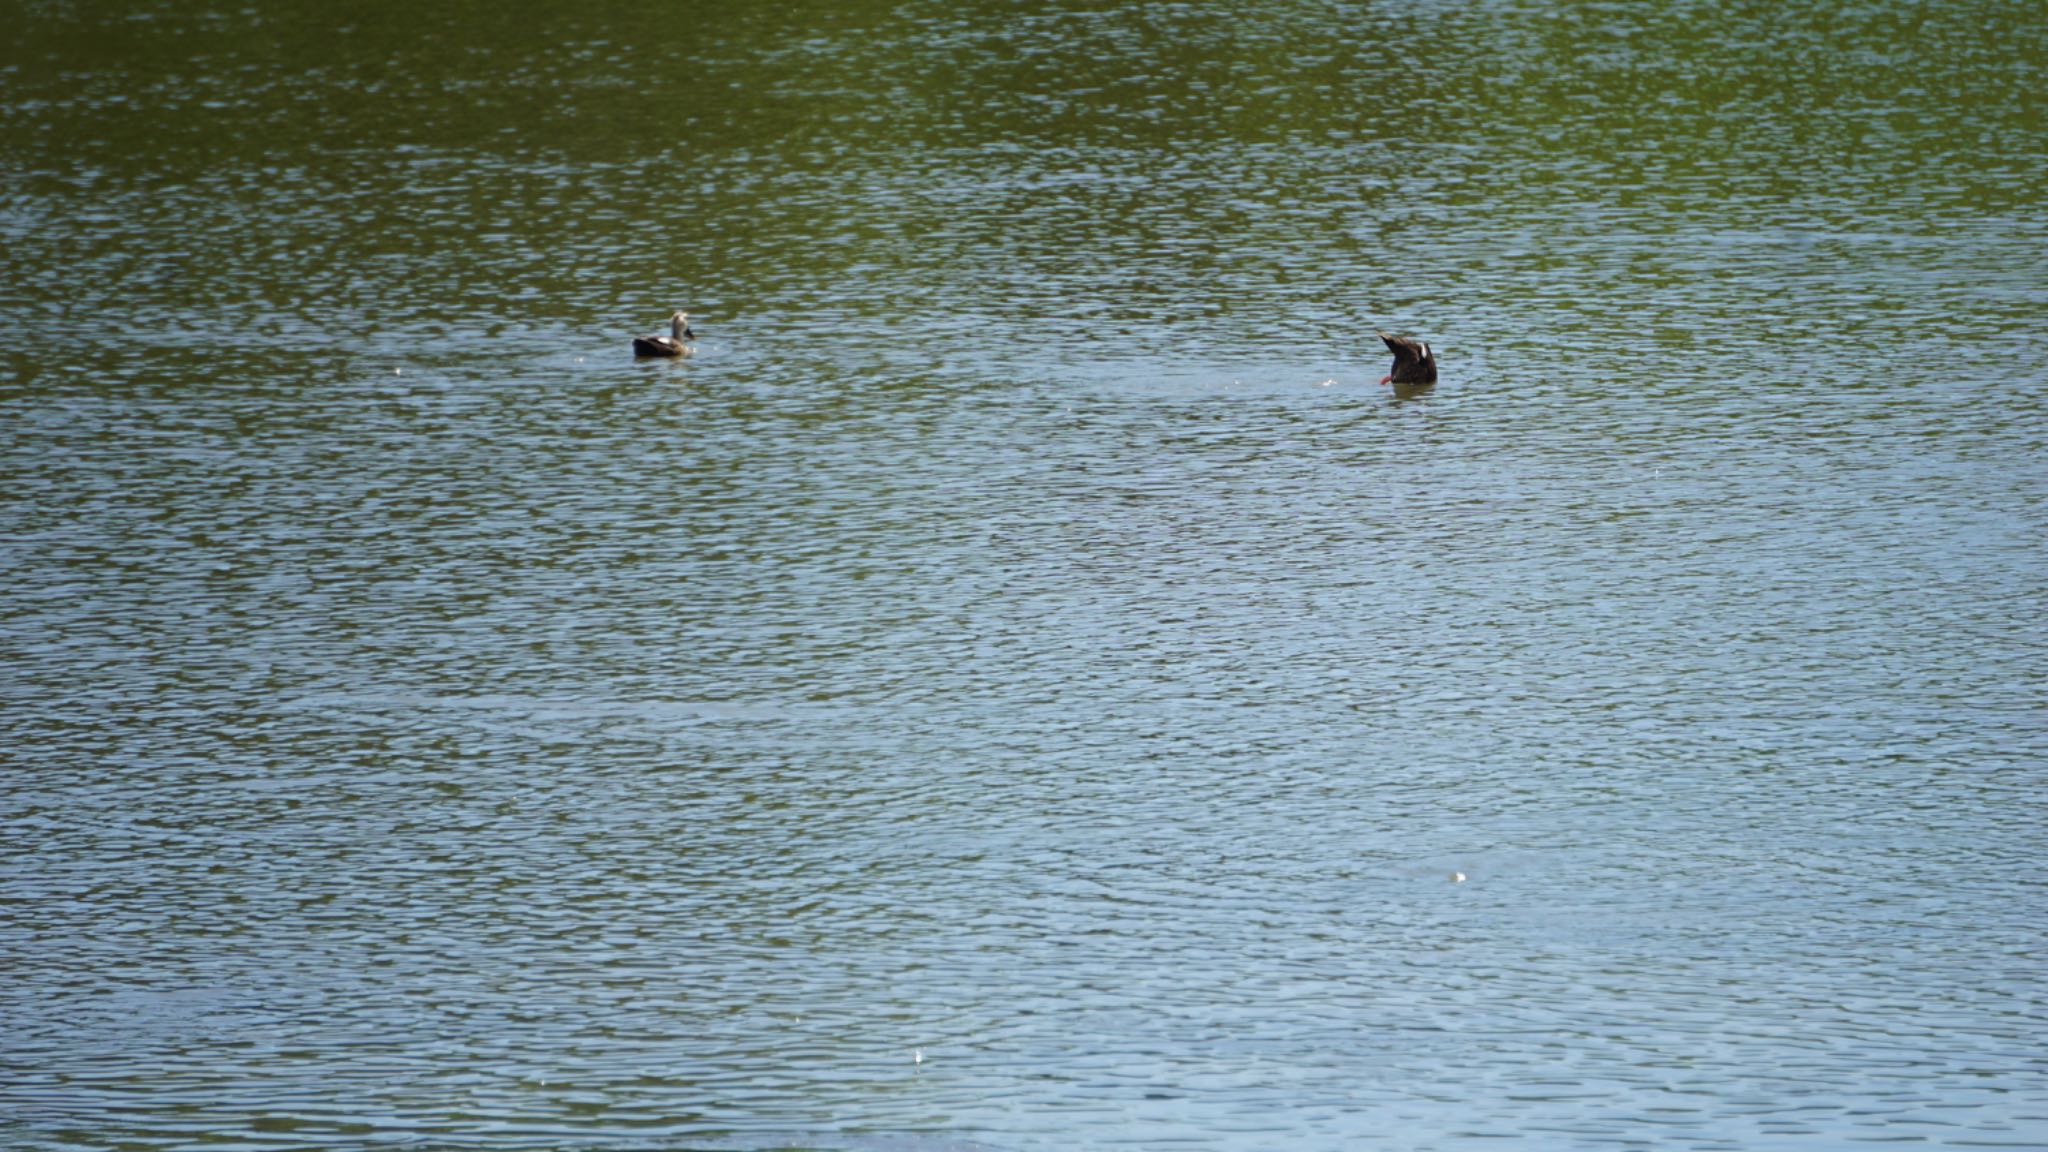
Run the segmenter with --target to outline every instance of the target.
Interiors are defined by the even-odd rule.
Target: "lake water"
[[[780,5],[10,4],[0,87],[0,1142],[23,1149],[1147,1149],[2048,1147],[2048,624],[2048,21],[2033,2],[1328,4],[838,3]],[[1434,391],[1393,397],[1375,328],[1427,338],[1443,363]],[[627,343],[690,309],[697,355],[636,363]]]

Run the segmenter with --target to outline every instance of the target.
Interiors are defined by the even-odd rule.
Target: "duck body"
[[[1437,366],[1429,343],[1406,337],[1393,336],[1380,332],[1379,336],[1394,357],[1391,369],[1378,383],[1382,385],[1392,384],[1398,392],[1431,386],[1437,381]]]
[[[689,346],[670,337],[657,335],[636,337],[633,342],[633,349],[636,356],[645,357],[675,357],[687,354]]]
[[[633,341],[633,350],[637,357],[679,357],[691,353],[694,334],[688,323],[687,313],[678,310],[671,316],[671,332],[668,336],[657,335],[636,337]]]

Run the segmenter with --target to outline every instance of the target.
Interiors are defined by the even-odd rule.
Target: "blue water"
[[[1252,12],[947,5],[440,13],[27,8],[0,65],[0,309],[13,336],[0,373],[0,1139],[21,1148],[998,1149],[2041,1147],[2048,1144],[2048,967],[2042,962],[2048,270],[2041,98],[2048,30],[2025,5],[1962,3],[1671,8],[1519,3],[1403,8],[1273,4]],[[1414,399],[1390,394],[1375,328],[1428,338],[1444,378]],[[689,359],[635,362],[628,343],[685,307],[701,337]]]

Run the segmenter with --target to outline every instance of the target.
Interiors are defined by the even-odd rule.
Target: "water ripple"
[[[32,9],[0,64],[0,304],[18,337],[0,365],[0,826],[0,1131],[21,1147],[829,1148],[913,1152],[1089,1146],[1817,1148],[1878,1141],[2028,1148],[2048,1132],[2037,855],[2043,756],[2044,292],[2039,19],[2004,4],[1617,7],[1500,2],[1344,10],[1306,0],[1246,13],[957,4],[681,14],[689,36],[650,36],[607,9],[531,14],[486,30],[432,11],[337,27],[331,12]],[[1375,326],[1431,338],[1445,379],[1417,400],[1379,392]],[[680,305],[702,321],[695,357],[636,364],[625,343]]]

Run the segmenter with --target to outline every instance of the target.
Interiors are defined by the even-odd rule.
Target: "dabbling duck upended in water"
[[[687,312],[677,311],[671,316],[671,331],[669,336],[656,335],[636,337],[633,342],[633,350],[637,357],[674,357],[688,355],[691,350],[690,341],[694,340],[694,333],[688,323]]]
[[[1389,372],[1377,382],[1381,385],[1393,384],[1397,393],[1419,390],[1434,384],[1437,379],[1437,367],[1429,343],[1402,336],[1391,336],[1381,332],[1379,336],[1395,359]]]

